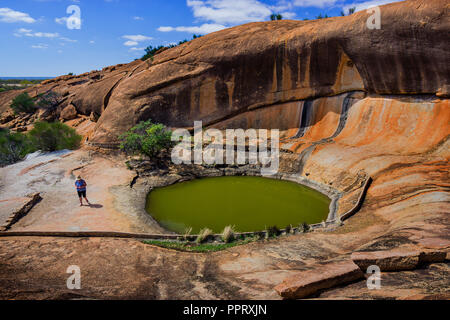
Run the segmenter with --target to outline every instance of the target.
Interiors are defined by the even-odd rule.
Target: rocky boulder
[[[70,105],[66,107],[61,111],[60,118],[64,120],[72,120],[76,118],[78,113],[74,105],[70,104]]]
[[[305,271],[299,273],[286,279],[275,288],[279,295],[286,299],[301,299],[312,295],[322,290],[331,288],[336,286],[353,282],[360,279],[364,278],[364,275],[358,266],[351,261],[345,261],[330,263]]]
[[[418,248],[412,247],[414,248],[398,248],[390,250],[366,252],[356,252],[352,253],[351,258],[355,264],[359,266],[364,272],[370,265],[375,265],[379,267],[381,271],[392,271],[411,270],[417,268],[421,263],[442,262],[446,260],[446,252],[437,250],[421,250]]]

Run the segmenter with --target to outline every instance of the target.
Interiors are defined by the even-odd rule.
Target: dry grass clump
[[[304,222],[298,226],[300,227],[298,228],[299,232],[303,233],[307,233],[310,229],[310,226],[305,222]]]
[[[208,240],[209,237],[213,235],[213,231],[212,230],[208,228],[205,228],[200,231],[196,240],[197,243],[202,243]]]
[[[191,235],[192,231],[192,227],[188,227],[190,228],[186,228],[185,231],[184,236],[183,234],[183,238],[186,242],[188,240],[190,235]]]
[[[226,226],[223,231],[222,234],[222,239],[225,243],[229,243],[233,241],[235,238],[235,227],[233,226]]]

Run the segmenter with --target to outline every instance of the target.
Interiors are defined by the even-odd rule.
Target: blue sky
[[[147,45],[166,45],[186,39],[191,39],[193,34],[204,34],[248,22],[269,20],[270,13],[282,13],[285,19],[314,19],[319,13],[337,16],[340,12],[354,6],[360,11],[372,5],[394,2],[396,0],[0,0],[0,39],[2,46],[0,53],[0,77],[25,76],[57,76],[71,72],[78,74],[116,64],[129,62],[142,56]],[[74,11],[66,12],[70,5],[79,6],[81,20],[74,16],[67,21]]]

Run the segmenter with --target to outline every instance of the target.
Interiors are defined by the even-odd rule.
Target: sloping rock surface
[[[360,268],[350,260],[336,263],[330,263],[312,270],[301,272],[284,280],[281,284],[274,288],[283,298],[290,299],[300,299],[311,295],[321,290],[352,282],[360,279],[364,277],[364,275]]]
[[[205,125],[212,125],[239,114],[255,109],[289,102],[336,95],[342,93],[358,90],[373,94],[439,94],[444,97],[449,85],[450,59],[447,37],[449,27],[448,2],[444,0],[410,0],[381,7],[382,28],[378,30],[368,30],[366,23],[370,15],[365,10],[349,16],[310,21],[283,21],[252,23],[213,33],[158,54],[153,61],[142,62],[138,60],[128,64],[115,66],[77,76],[65,76],[50,80],[26,90],[33,95],[52,90],[61,93],[65,98],[61,110],[71,103],[80,114],[88,116],[92,113],[101,115],[91,142],[104,145],[117,143],[117,136],[138,122],[149,118],[173,127],[191,127],[194,120],[203,120]],[[15,93],[8,92],[0,95],[0,112],[4,112]],[[278,125],[281,129],[295,127],[296,123],[283,122]]]

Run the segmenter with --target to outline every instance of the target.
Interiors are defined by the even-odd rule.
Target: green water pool
[[[147,212],[163,227],[168,230],[183,234],[187,228],[191,227],[194,235],[205,226],[220,234],[226,225],[234,225],[236,230],[240,232],[260,231],[270,226],[276,226],[281,229],[291,224],[295,226],[304,222],[309,224],[322,222],[328,218],[330,198],[308,187],[292,182],[258,177],[233,176],[227,177],[204,178],[175,184],[170,186],[155,189],[148,194],[146,206]]]

